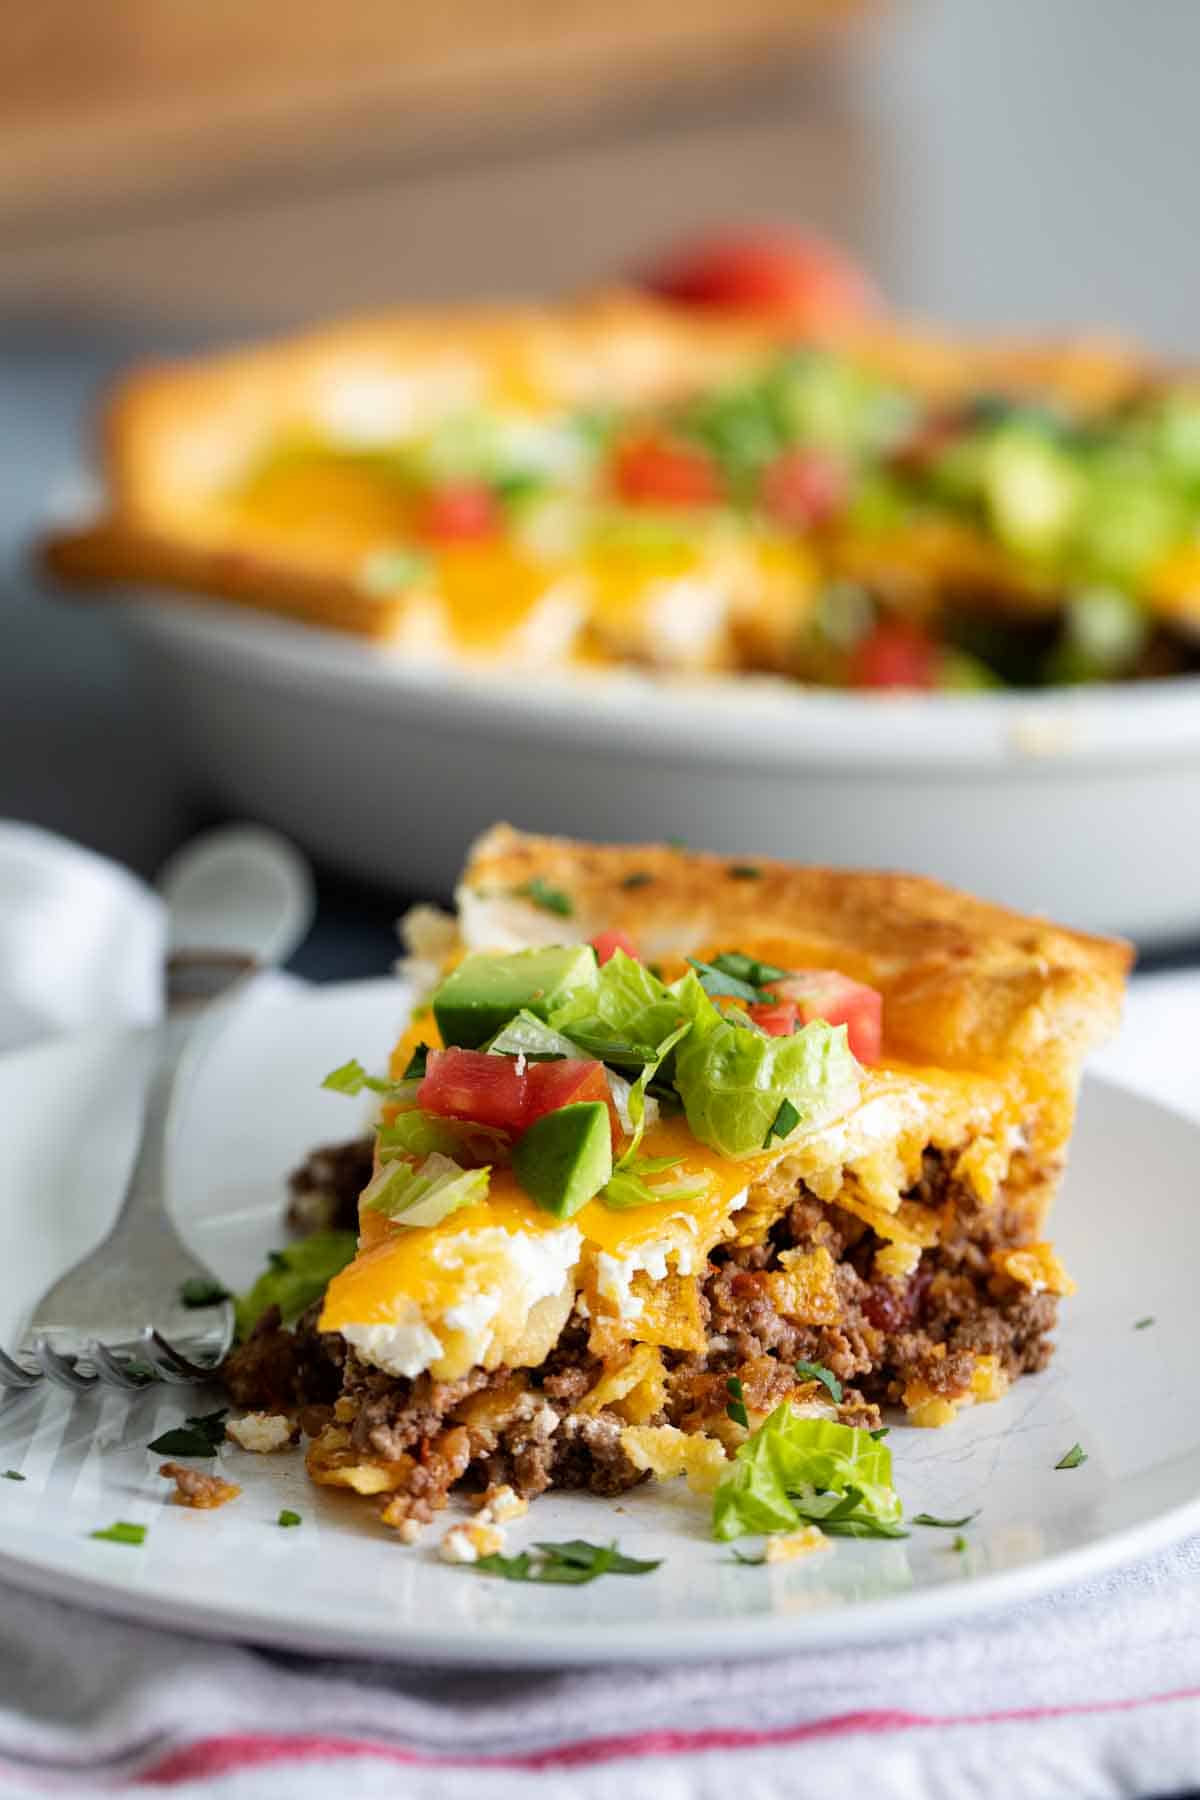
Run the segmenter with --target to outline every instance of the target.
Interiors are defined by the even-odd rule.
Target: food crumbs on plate
[[[244,1450],[259,1454],[270,1454],[291,1448],[298,1441],[299,1428],[286,1414],[261,1412],[250,1412],[241,1418],[230,1420],[226,1425],[226,1435]]]
[[[966,1537],[960,1533],[954,1539],[951,1546],[952,1551],[957,1552],[965,1552],[968,1548],[968,1541]]]
[[[764,1560],[769,1564],[786,1562],[803,1558],[814,1553],[832,1550],[834,1546],[830,1539],[815,1525],[810,1524],[797,1531],[773,1536],[766,1541]]]
[[[1055,1465],[1056,1470],[1067,1470],[1079,1467],[1087,1461],[1088,1457],[1079,1443],[1075,1443],[1060,1459]]]
[[[293,1510],[284,1508],[280,1512],[277,1519],[277,1525],[284,1528],[297,1527],[302,1524],[302,1516]]]
[[[493,1484],[479,1497],[475,1521],[480,1524],[502,1524],[524,1515],[529,1509],[529,1502],[522,1497],[507,1483]]]
[[[242,1491],[240,1487],[219,1476],[205,1473],[174,1462],[161,1464],[158,1473],[164,1478],[174,1480],[176,1487],[171,1503],[193,1509],[206,1510],[221,1506],[238,1497]]]
[[[3,1479],[16,1482],[24,1482],[27,1478],[21,1473],[13,1469],[8,1469],[3,1472]]]
[[[472,1564],[487,1556],[498,1555],[504,1548],[505,1532],[497,1525],[474,1522],[460,1522],[450,1527],[444,1534],[439,1545],[439,1555],[443,1561],[454,1564]]]
[[[133,1546],[141,1546],[145,1542],[148,1532],[147,1525],[123,1521],[118,1521],[109,1527],[92,1531],[89,1535],[94,1540],[110,1542]]]
[[[1153,1315],[1143,1317],[1135,1321],[1133,1329],[1141,1331],[1151,1327],[1157,1322]]]

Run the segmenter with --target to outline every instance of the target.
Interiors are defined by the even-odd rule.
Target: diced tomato
[[[847,1025],[850,1049],[860,1062],[871,1065],[879,1060],[882,1035],[882,996],[879,991],[833,970],[806,970],[794,972],[770,985],[770,992],[797,1005],[799,1020],[805,1024],[820,1019],[834,1025]]]
[[[821,450],[799,448],[783,454],[764,471],[761,488],[762,503],[768,513],[782,524],[798,529],[810,529],[828,523],[844,510],[849,496],[849,477],[845,464],[838,458]]]
[[[749,1005],[748,1011],[751,1020],[770,1036],[788,1036],[794,1034],[797,1028],[799,1010],[796,1001],[782,1000],[773,1004],[761,1003]]]
[[[515,1133],[525,1127],[527,1094],[525,1074],[518,1073],[516,1061],[506,1056],[492,1055],[479,1051],[455,1047],[429,1051],[427,1071],[417,1092],[417,1105],[430,1113],[466,1120]]]
[[[529,1063],[526,1069],[526,1125],[530,1124],[547,1113],[575,1103],[598,1101],[608,1106],[614,1147],[620,1143],[622,1130],[602,1064],[590,1059],[565,1059],[543,1063]]]
[[[497,536],[503,523],[502,508],[490,488],[481,482],[463,481],[442,484],[428,492],[419,511],[417,525],[422,536],[439,541],[476,541]]]
[[[899,621],[881,621],[856,646],[850,658],[849,683],[852,687],[875,689],[931,689],[937,686],[940,659],[938,649],[931,639],[912,625]]]
[[[711,458],[700,448],[656,437],[644,437],[629,440],[618,448],[613,469],[613,483],[619,497],[629,505],[699,507],[717,504],[722,497],[719,471]]]
[[[590,1059],[569,1058],[540,1063],[528,1061],[522,1071],[515,1058],[456,1047],[429,1052],[427,1071],[417,1092],[417,1104],[427,1112],[492,1127],[517,1135],[543,1114],[577,1102],[598,1101],[609,1106],[615,1144],[619,1139],[621,1130],[602,1063]]]
[[[590,941],[600,965],[604,965],[619,950],[634,960],[640,960],[638,949],[628,935],[622,931],[615,929],[600,933]]]
[[[665,298],[686,305],[750,312],[788,321],[802,332],[824,332],[841,325],[862,321],[881,310],[880,297],[862,270],[842,251],[815,237],[782,232],[730,233],[695,242],[669,254],[642,275],[642,285]]]

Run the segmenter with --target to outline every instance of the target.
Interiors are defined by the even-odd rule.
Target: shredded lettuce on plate
[[[356,1234],[348,1231],[333,1231],[313,1234],[279,1251],[271,1253],[269,1266],[249,1290],[236,1298],[235,1309],[238,1338],[245,1340],[268,1307],[279,1306],[284,1325],[291,1325],[316,1300],[321,1297],[330,1281],[350,1262],[357,1248]]]
[[[869,1536],[903,1536],[901,1502],[892,1485],[891,1451],[866,1430],[823,1419],[802,1416],[784,1401],[740,1447],[713,1497],[713,1533],[718,1540],[730,1540],[744,1535],[795,1530],[805,1523],[817,1523],[830,1535]]]

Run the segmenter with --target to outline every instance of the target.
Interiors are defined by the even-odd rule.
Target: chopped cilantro
[[[733,1545],[732,1550],[733,1559],[737,1562],[746,1566],[760,1566],[766,1563],[765,1553],[751,1554],[741,1552],[737,1547]]]
[[[564,917],[570,917],[574,910],[573,902],[566,893],[549,885],[539,876],[535,876],[511,890],[514,897],[526,898],[543,910]]]
[[[736,998],[751,1004],[771,1001],[773,997],[757,986],[721,966],[719,962],[709,963],[693,958],[688,958],[689,964],[696,972],[703,990],[710,998],[724,996]]]
[[[881,1517],[873,1511],[862,1490],[850,1485],[842,1496],[827,1492],[804,1497],[799,1494],[793,1498],[800,1519],[817,1524],[828,1536],[846,1536],[860,1538],[904,1538],[909,1535],[899,1523]]]
[[[739,880],[753,880],[760,879],[762,875],[762,869],[756,865],[748,864],[734,864],[729,866],[728,873],[731,878]]]
[[[225,1439],[225,1420],[228,1409],[220,1409],[209,1414],[187,1417],[184,1426],[168,1429],[148,1445],[149,1450],[162,1454],[187,1457],[210,1457],[215,1455],[218,1447]]]
[[[19,1482],[24,1482],[27,1478],[21,1473],[13,1469],[5,1469],[2,1478],[10,1481]]]
[[[1153,1326],[1156,1322],[1155,1317],[1151,1315],[1138,1319],[1135,1323],[1133,1328],[1138,1331],[1144,1330]]]
[[[1054,1466],[1058,1470],[1076,1469],[1088,1460],[1087,1454],[1083,1450],[1079,1443],[1075,1443],[1060,1459]]]
[[[958,1534],[954,1539],[951,1547],[954,1552],[965,1552],[968,1548],[968,1540],[962,1534]]]
[[[415,1048],[404,1070],[402,1080],[410,1080],[424,1078],[427,1071],[427,1062],[430,1046],[422,1041]]]
[[[285,1508],[280,1511],[277,1521],[278,1526],[286,1528],[301,1526],[302,1518],[298,1512]]]
[[[794,1365],[796,1374],[803,1380],[819,1382],[825,1386],[835,1403],[840,1403],[843,1395],[842,1385],[835,1375],[825,1366],[816,1362],[799,1361]]]
[[[632,890],[653,884],[655,877],[648,871],[633,871],[622,879],[620,885],[623,889]]]
[[[179,1299],[184,1306],[190,1309],[196,1309],[218,1304],[231,1297],[229,1290],[214,1278],[199,1276],[186,1279],[181,1285],[179,1291]]]
[[[928,1527],[958,1530],[968,1525],[979,1516],[979,1508],[975,1512],[958,1518],[942,1518],[923,1512],[912,1516],[912,1523]]]
[[[713,966],[726,974],[739,979],[756,988],[763,988],[776,981],[786,978],[789,971],[736,951],[722,953],[713,958]]]
[[[744,1401],[744,1389],[742,1380],[735,1376],[727,1379],[726,1388],[730,1400],[726,1408],[727,1416],[735,1423],[749,1429],[748,1413]]]
[[[640,1560],[623,1555],[615,1541],[610,1545],[593,1545],[581,1539],[561,1542],[538,1542],[532,1549],[511,1557],[497,1554],[481,1557],[473,1567],[506,1580],[556,1585],[583,1585],[606,1574],[635,1576],[649,1574],[660,1566],[660,1560]]]
[[[144,1543],[148,1533],[148,1527],[143,1524],[118,1521],[106,1528],[94,1530],[89,1534],[92,1539],[139,1547]]]
[[[890,1427],[882,1426],[869,1432],[869,1436],[875,1441],[879,1441],[888,1436],[890,1432]]]
[[[785,1098],[781,1103],[768,1130],[762,1147],[768,1150],[773,1139],[785,1139],[795,1129],[800,1119],[800,1114],[791,1101]]]

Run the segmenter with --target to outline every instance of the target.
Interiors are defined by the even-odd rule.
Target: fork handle
[[[197,1344],[209,1325],[201,1313],[184,1307],[179,1297],[182,1284],[192,1277],[211,1278],[211,1272],[181,1243],[165,1206],[165,1166],[179,1073],[202,1035],[207,1035],[217,1009],[223,1012],[243,995],[257,966],[244,959],[190,957],[168,966],[168,1017],[146,1034],[143,1050],[149,1068],[138,1151],[120,1212],[104,1242],[49,1290],[39,1305],[28,1335],[78,1349],[81,1338],[99,1337],[114,1347],[133,1345],[143,1328],[154,1326],[172,1342],[178,1336]],[[228,1336],[227,1308],[213,1309],[211,1321],[213,1343]]]

